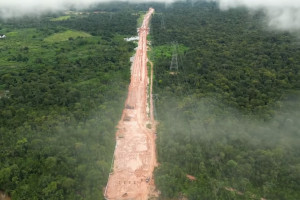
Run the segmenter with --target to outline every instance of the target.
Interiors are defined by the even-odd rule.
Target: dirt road
[[[114,156],[114,161],[113,170],[109,177],[105,193],[106,199],[113,200],[121,200],[125,199],[138,200],[146,200],[151,197],[154,186],[153,175],[153,171],[156,164],[155,141],[155,123],[153,115],[152,97],[151,93],[147,95],[147,88],[150,87],[150,91],[152,91],[152,84],[149,85],[149,81],[147,67],[147,36],[149,32],[149,22],[154,11],[151,7],[144,18],[142,26],[138,29],[139,35],[139,40],[134,61],[132,66],[131,77],[131,82],[129,88],[128,95],[123,112],[122,117],[118,125],[118,130],[116,134],[116,146]],[[147,97],[149,97],[151,105],[148,105]]]

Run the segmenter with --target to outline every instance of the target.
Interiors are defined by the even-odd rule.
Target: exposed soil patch
[[[186,177],[190,180],[193,181],[197,180],[196,177],[195,177],[191,175],[188,175],[187,173]]]
[[[118,130],[116,134],[116,147],[114,155],[114,161],[113,172],[111,172],[109,178],[105,192],[106,199],[113,200],[129,199],[140,200],[146,200],[150,197],[152,198],[156,196],[153,178],[153,171],[156,164],[155,137],[156,128],[154,118],[151,110],[154,107],[150,105],[150,114],[147,113],[147,89],[148,85],[153,86],[149,82],[147,70],[147,36],[149,32],[149,22],[154,9],[150,8],[144,19],[142,26],[139,29],[139,40],[134,61],[132,65],[131,78],[131,82],[129,88],[128,95],[123,112],[122,118],[119,122],[118,126]]]
[[[0,200],[11,200],[11,198],[6,194],[4,193],[6,192],[0,191]]]

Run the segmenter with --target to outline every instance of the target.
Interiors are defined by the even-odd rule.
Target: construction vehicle
[[[146,183],[148,183],[150,181],[150,177],[147,177],[146,179]]]

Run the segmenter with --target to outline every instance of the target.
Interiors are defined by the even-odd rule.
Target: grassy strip
[[[139,17],[137,21],[137,26],[138,28],[141,27],[141,26],[143,22],[144,16],[146,13],[147,12],[141,11],[137,14],[139,14]]]
[[[44,39],[44,41],[49,42],[59,42],[68,40],[72,38],[83,37],[91,37],[91,35],[87,33],[79,31],[67,30],[69,31],[66,31],[61,33],[57,33],[48,37]]]
[[[53,18],[49,21],[62,21],[70,19],[71,16],[67,15],[68,16],[62,16],[55,18]]]

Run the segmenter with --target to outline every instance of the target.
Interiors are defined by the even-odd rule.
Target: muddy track
[[[157,196],[154,191],[153,171],[156,164],[155,137],[156,127],[153,114],[152,91],[152,75],[149,81],[147,66],[148,59],[147,56],[147,36],[149,32],[149,22],[154,11],[151,7],[144,18],[142,26],[138,29],[139,35],[139,40],[134,61],[132,65],[131,80],[128,91],[128,95],[123,112],[122,117],[118,125],[118,130],[116,134],[116,146],[114,156],[114,160],[113,169],[109,176],[108,182],[105,191],[105,198],[111,200],[121,200],[125,199],[138,200],[147,200],[153,196]],[[150,94],[147,94],[148,85],[149,87]],[[150,98],[149,105],[146,97]]]

